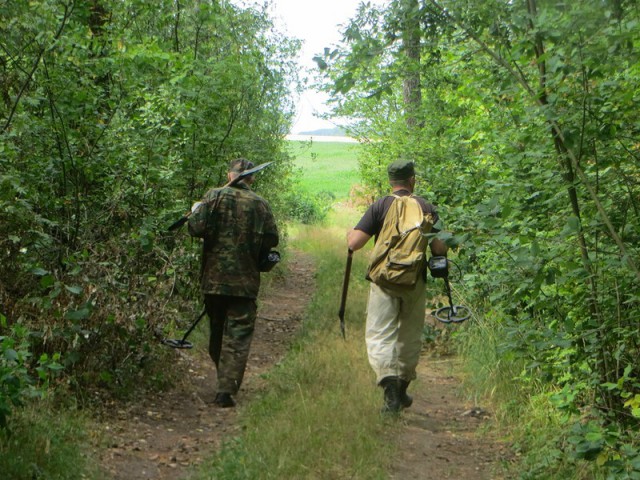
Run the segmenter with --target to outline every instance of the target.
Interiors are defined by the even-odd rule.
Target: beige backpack
[[[367,274],[367,278],[382,287],[401,289],[410,289],[414,287],[419,276],[426,267],[426,250],[428,243],[427,235],[433,226],[433,218],[430,214],[424,215],[422,208],[417,200],[412,196],[395,196],[395,198],[386,215],[382,229],[372,252]]]

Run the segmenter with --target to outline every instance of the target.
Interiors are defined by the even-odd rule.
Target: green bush
[[[7,337],[0,337],[0,427],[6,428],[7,424],[7,419],[14,407],[21,405],[23,396],[31,387],[32,379],[28,374],[25,365],[26,358],[31,355],[24,343],[17,344],[14,339]]]
[[[31,362],[32,356],[28,339],[29,333],[24,327],[18,325],[10,329],[10,336],[0,336],[0,430],[7,428],[8,418],[16,407],[23,406],[26,398],[42,397],[48,384],[50,372],[59,370],[63,367],[58,363],[59,355],[55,355],[51,358],[45,354],[41,355],[37,363]],[[6,326],[6,318],[0,314],[0,324],[4,330]],[[38,380],[34,379],[33,372],[37,375]]]
[[[287,197],[286,202],[288,206],[288,216],[290,220],[298,221],[304,224],[315,224],[324,220],[331,209],[332,203],[335,199],[335,195],[330,192],[323,191],[315,195],[307,194],[291,194]]]

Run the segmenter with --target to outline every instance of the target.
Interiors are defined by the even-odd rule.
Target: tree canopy
[[[63,366],[75,376],[71,386],[102,385],[125,391],[136,382],[140,365],[153,365],[154,351],[148,345],[183,312],[198,295],[192,272],[197,270],[197,248],[184,236],[165,231],[209,187],[222,184],[229,160],[243,155],[257,163],[276,160],[257,189],[272,201],[277,214],[291,165],[282,145],[294,111],[289,88],[298,79],[293,57],[300,45],[276,30],[263,7],[238,8],[225,1],[41,0],[0,3],[0,343],[9,373],[43,362],[45,372]],[[27,376],[0,376],[0,423],[22,392],[32,388]]]
[[[325,89],[332,94],[335,114],[357,118],[351,132],[369,143],[360,168],[371,189],[378,192],[385,188],[383,167],[400,154],[416,159],[424,195],[437,203],[451,233],[445,236],[465,265],[468,303],[480,309],[491,329],[501,331],[496,360],[518,364],[518,384],[532,395],[544,390],[558,410],[575,414],[575,428],[566,448],[577,458],[597,459],[618,474],[636,470],[637,450],[624,450],[634,443],[637,434],[618,436],[640,417],[639,342],[640,174],[637,113],[640,99],[638,95],[640,14],[636,2],[623,0],[563,2],[541,0],[501,1],[395,0],[382,7],[362,4],[357,15],[344,30],[343,44],[317,59]]]

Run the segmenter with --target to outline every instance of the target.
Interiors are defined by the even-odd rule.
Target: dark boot
[[[384,378],[380,383],[380,384],[384,390],[384,406],[382,409],[382,413],[399,413],[402,407],[400,396],[400,379],[395,376]]]
[[[407,394],[407,389],[410,382],[402,379],[399,379],[399,394],[401,406],[404,408],[409,408],[412,404],[413,400],[411,396]]]
[[[236,404],[235,400],[232,397],[230,393],[217,393],[214,400],[214,404],[222,408],[227,408],[234,407]]]

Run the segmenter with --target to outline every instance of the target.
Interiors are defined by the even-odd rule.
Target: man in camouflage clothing
[[[210,320],[210,334],[209,353],[216,367],[218,385],[214,403],[223,408],[233,407],[235,403],[233,397],[238,391],[243,379],[254,329],[257,312],[256,300],[260,284],[259,262],[279,241],[278,232],[272,212],[267,202],[250,189],[255,177],[250,174],[231,187],[214,188],[207,192],[201,202],[195,203],[188,223],[190,235],[204,239],[201,278],[201,288],[204,295],[205,307]],[[231,160],[227,174],[229,182],[234,180],[241,172],[253,168],[253,163],[243,158]]]

